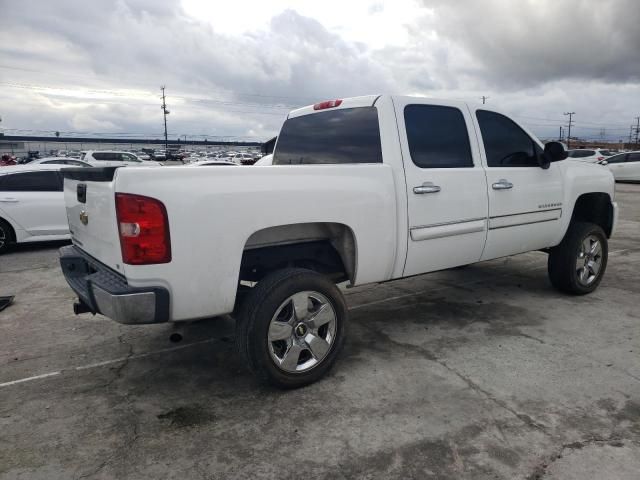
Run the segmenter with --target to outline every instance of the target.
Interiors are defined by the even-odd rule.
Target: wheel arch
[[[345,224],[333,222],[309,222],[268,227],[254,232],[245,242],[240,269],[240,280],[258,281],[268,273],[281,268],[302,267],[332,276],[337,281],[348,280],[354,283],[357,271],[357,243],[355,234],[351,228]]]
[[[571,217],[571,223],[579,221],[595,223],[603,229],[608,239],[611,235],[613,230],[615,213],[611,197],[608,193],[602,192],[590,192],[579,195],[574,204]]]
[[[9,233],[11,237],[11,241],[13,242],[17,242],[17,237],[15,228],[10,220],[4,217],[0,216],[0,222],[4,222],[9,228]]]

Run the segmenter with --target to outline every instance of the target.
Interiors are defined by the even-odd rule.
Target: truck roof
[[[351,108],[372,106],[381,95],[365,95],[367,96],[362,96],[339,99],[333,99],[328,101],[340,102],[340,104],[334,108]],[[299,116],[319,112],[323,110],[318,108],[319,103],[306,106],[291,111],[287,118],[293,118]]]

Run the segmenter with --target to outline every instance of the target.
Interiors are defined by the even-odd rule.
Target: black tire
[[[10,247],[15,241],[15,235],[13,230],[10,224],[0,218],[0,254],[6,253]]]
[[[572,222],[561,243],[557,246],[551,249],[548,259],[548,272],[551,283],[557,289],[563,292],[576,295],[584,295],[592,292],[598,287],[605,273],[608,257],[608,242],[605,234],[601,227],[595,224],[584,222]],[[585,257],[580,257],[583,242],[589,237],[595,238],[600,242],[601,248],[600,266],[594,278],[587,284],[580,280],[580,271],[577,267],[578,260]]]
[[[311,270],[296,268],[288,268],[270,274],[260,281],[246,296],[241,303],[236,320],[236,343],[249,368],[261,382],[285,389],[297,388],[313,383],[325,375],[333,365],[344,343],[346,325],[348,317],[348,311],[342,293],[328,278]],[[277,362],[277,358],[273,358],[276,343],[269,340],[269,330],[276,313],[283,311],[283,306],[289,297],[302,292],[320,293],[333,309],[335,320],[332,324],[333,332],[326,343],[330,345],[317,364],[304,371],[293,373],[282,369]],[[317,361],[310,348],[307,353],[311,357],[310,362]],[[292,303],[292,320],[288,324],[297,322]],[[302,351],[295,365],[304,360]],[[291,335],[297,335],[297,328],[291,328]],[[306,337],[296,337],[301,344]],[[314,306],[313,302],[309,300],[308,305]],[[312,316],[313,310],[307,310]]]

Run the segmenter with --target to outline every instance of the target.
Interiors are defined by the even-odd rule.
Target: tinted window
[[[0,178],[0,191],[62,191],[62,183],[61,178],[56,171],[43,171],[39,172],[31,172],[8,174]]]
[[[628,155],[626,161],[629,162],[639,162],[640,160],[640,153],[631,153],[629,154]]]
[[[476,114],[481,132],[489,167],[538,167],[537,155],[542,154],[541,150],[534,142],[520,127],[507,117],[493,112],[478,110]]]
[[[125,154],[121,154],[122,158],[123,161],[136,162],[140,162],[140,160],[138,158],[131,154],[123,153]]]
[[[284,123],[277,143],[273,161],[273,165],[292,164],[327,164],[350,163],[382,163],[382,157],[377,110],[373,107],[363,107],[322,112],[289,119]]]
[[[65,164],[75,166],[82,167],[86,167],[90,166],[83,162],[70,160],[66,160],[68,161],[64,161]]]
[[[625,161],[625,158],[626,154],[620,154],[608,158],[605,160],[609,163],[621,163]]]
[[[596,152],[592,150],[585,150],[581,149],[579,150],[575,150],[569,151],[568,157],[573,158],[584,158],[588,157],[593,156],[597,153]]]
[[[116,155],[112,153],[108,152],[96,152],[92,154],[92,155],[95,160],[104,161],[108,161],[119,160],[119,157],[116,157]]]
[[[462,112],[456,108],[443,106],[423,105],[407,105],[404,110],[404,114],[407,136],[411,158],[414,164],[422,168],[451,168],[472,167],[473,165],[468,133]]]

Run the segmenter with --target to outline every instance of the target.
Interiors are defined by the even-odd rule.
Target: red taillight
[[[601,161],[605,159],[605,157],[603,156],[601,156],[596,159],[599,161]]]
[[[116,193],[116,210],[123,262],[132,265],[141,265],[167,263],[171,261],[171,249],[168,220],[165,205],[158,200],[148,197],[138,195],[122,193]]]
[[[314,104],[313,109],[316,110],[320,110],[324,109],[337,107],[341,105],[342,101],[341,99],[337,99],[335,100],[331,100],[318,103]]]

